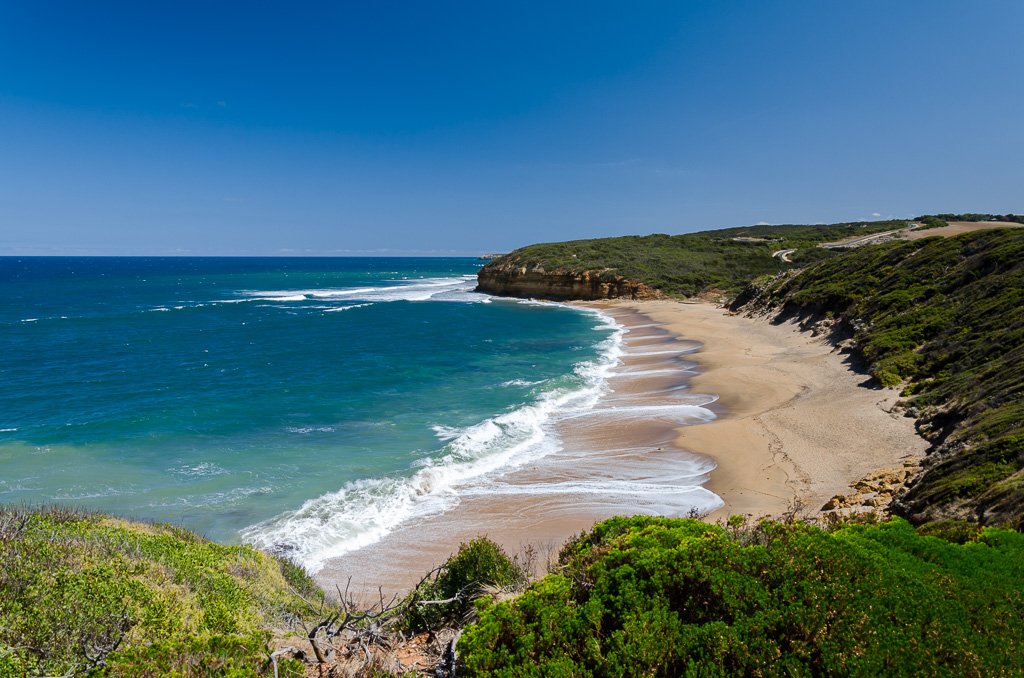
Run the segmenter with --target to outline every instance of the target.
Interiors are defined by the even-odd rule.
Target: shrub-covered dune
[[[946,538],[922,535],[900,518],[876,525],[847,525],[830,532],[798,522],[764,522],[755,526],[717,527],[697,520],[638,517],[608,520],[566,546],[561,555],[561,572],[541,579],[516,600],[484,607],[479,622],[466,630],[458,646],[468,676],[787,676],[838,675],[1009,676],[1024,673],[1024,589],[1024,535],[1014,531],[958,525],[945,527]]]
[[[697,520],[637,517],[610,519],[565,545],[556,574],[545,576],[516,598],[496,603],[495,592],[520,589],[524,568],[484,538],[465,546],[430,580],[395,609],[387,624],[356,637],[375,644],[371,652],[382,657],[408,643],[414,651],[435,631],[463,623],[475,596],[478,620],[466,626],[458,643],[459,675],[552,676],[796,675],[1019,675],[1024,669],[1024,534],[960,521],[917,528],[898,518],[881,524],[847,524],[826,530],[796,521],[714,526]],[[209,676],[273,676],[270,655],[274,636],[302,621],[339,618],[310,608],[302,597],[317,598],[310,580],[294,567],[247,547],[218,546],[181,529],[59,509],[29,511],[0,508],[0,675]],[[277,657],[278,676],[296,676],[317,668],[309,653],[305,662]],[[389,675],[386,664],[369,660],[342,668],[360,675]],[[344,654],[345,634],[334,641],[337,658]],[[325,676],[343,665],[321,664]]]
[[[286,618],[309,614],[297,591],[312,591],[313,583],[300,569],[247,546],[225,546],[212,543],[178,527],[135,522],[60,508],[29,511],[0,506],[0,676],[80,675],[95,673],[118,676],[217,675],[273,675],[269,657],[272,632],[285,626]],[[287,660],[279,662],[280,675],[302,675],[301,664]]]
[[[493,294],[517,296],[545,296],[558,299],[585,299],[635,296],[639,288],[650,294],[691,297],[706,293],[733,295],[758,276],[806,267],[839,255],[845,250],[832,246],[837,243],[874,242],[901,236],[900,232],[913,226],[921,231],[947,225],[947,221],[1004,222],[1024,223],[1024,215],[946,214],[937,216],[922,216],[915,219],[811,225],[760,225],[673,235],[621,236],[528,245],[491,260],[479,271],[479,289]],[[583,281],[615,283],[600,291],[588,287]],[[574,279],[581,285],[567,285],[567,279]],[[550,288],[538,283],[548,277]]]

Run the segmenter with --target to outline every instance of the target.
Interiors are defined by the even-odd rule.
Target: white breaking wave
[[[516,299],[511,303],[517,303],[523,305],[530,306],[553,307],[563,305],[557,302],[535,299]]]
[[[433,425],[432,429],[440,440],[447,441],[457,438],[463,431],[463,429],[441,425]]]
[[[591,410],[607,389],[607,377],[620,359],[624,329],[608,316],[594,309],[575,309],[593,315],[612,333],[600,344],[600,354],[595,360],[578,363],[574,369],[581,382],[580,387],[555,389],[540,394],[534,402],[462,429],[434,425],[435,434],[447,442],[437,457],[421,459],[411,477],[373,478],[350,482],[339,490],[307,501],[297,508],[242,530],[241,538],[259,547],[288,555],[311,571],[318,571],[327,560],[376,542],[400,524],[410,519],[443,511],[457,505],[460,496],[474,484],[500,471],[506,471],[559,450],[562,446],[551,430],[553,420]]]
[[[230,490],[190,496],[179,496],[170,501],[154,502],[147,505],[153,508],[168,508],[177,507],[200,508],[215,506],[231,505],[255,495],[271,495],[275,489],[270,486],[259,486],[257,487],[239,487]]]
[[[135,493],[132,489],[124,487],[114,487],[110,486],[99,488],[92,487],[86,489],[75,486],[69,490],[53,495],[52,500],[60,502],[71,502],[92,499],[98,499],[110,497],[121,496]],[[74,490],[81,490],[77,492]]]
[[[673,374],[677,375],[681,373],[685,373],[689,371],[681,368],[665,368],[661,369],[640,370],[632,371],[623,371],[610,375],[611,378],[646,376],[665,374]]]
[[[302,289],[294,290],[242,290],[238,292],[240,298],[219,300],[214,303],[278,302],[299,302],[360,301],[372,303],[398,301],[440,301],[482,303],[488,303],[492,300],[486,295],[473,292],[476,276],[459,276],[442,278],[429,278],[412,281],[392,281],[398,284],[368,287]],[[350,305],[337,310],[342,310],[355,307]]]
[[[567,415],[566,418],[572,419],[590,416],[600,416],[606,418],[623,418],[648,419],[652,417],[666,417],[692,423],[711,421],[716,418],[715,414],[702,405],[686,404],[674,404],[670,405],[638,405],[605,407],[592,409]],[[715,401],[717,397],[709,396],[705,405]]]
[[[228,474],[227,470],[211,462],[203,462],[195,465],[184,465],[170,469],[174,474],[190,477],[202,477]]]
[[[538,380],[534,381],[523,379],[513,379],[501,383],[500,387],[526,387],[539,385],[544,383],[548,380]]]
[[[506,495],[597,495],[601,496],[614,495],[629,497],[641,503],[652,503],[665,504],[666,500],[678,505],[681,511],[688,511],[694,507],[693,497],[688,496],[684,498],[678,495],[699,495],[704,499],[696,508],[711,510],[723,504],[722,500],[715,494],[698,484],[666,484],[650,482],[608,479],[590,481],[569,481],[558,483],[535,483],[520,485],[497,483],[466,489],[463,494],[467,496]],[[707,472],[693,475],[695,481],[705,479]]]
[[[355,304],[346,306],[336,307],[325,307],[323,310],[326,312],[337,312],[350,310],[360,308],[372,306],[375,304],[371,303],[362,303],[360,304]]]
[[[696,347],[678,347],[680,348],[671,349],[648,351],[628,351],[627,355],[631,357],[665,355],[679,355],[696,352],[700,348]]]

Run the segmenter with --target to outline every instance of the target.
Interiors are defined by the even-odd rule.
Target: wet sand
[[[595,521],[621,514],[688,515],[694,508],[703,513],[720,505],[720,499],[703,487],[715,463],[707,456],[681,450],[674,445],[679,427],[713,418],[715,395],[695,393],[688,387],[696,366],[690,357],[701,345],[678,337],[633,308],[612,307],[601,309],[631,330],[623,338],[621,361],[607,381],[607,390],[593,409],[556,416],[548,432],[560,441],[560,450],[488,480],[461,489],[458,505],[446,512],[410,521],[374,544],[330,561],[316,578],[329,589],[352,578],[352,588],[367,594],[381,585],[387,593],[413,587],[423,573],[444,562],[462,543],[484,534],[514,554],[531,545],[535,550],[540,571],[569,537],[591,527]]]
[[[465,541],[486,534],[513,554],[532,544],[541,566],[569,537],[614,514],[686,515],[696,508],[713,521],[732,514],[777,515],[791,507],[797,498],[814,510],[874,469],[898,464],[902,458],[922,456],[928,444],[915,434],[911,420],[890,412],[897,392],[865,387],[866,376],[855,373],[829,345],[792,327],[731,315],[708,303],[652,302],[593,302],[627,328],[621,362],[608,381],[609,389],[592,411],[557,421],[552,432],[563,442],[560,450],[465,491],[454,509],[405,524],[377,543],[331,561],[316,577],[329,590],[352,577],[352,590],[398,592],[415,585],[424,572],[441,563]]]

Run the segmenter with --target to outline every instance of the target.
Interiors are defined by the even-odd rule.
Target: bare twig
[[[270,659],[273,665],[274,677],[279,678],[279,671],[277,658],[280,656],[292,653],[298,652],[297,648],[287,646],[279,649],[270,654]]]

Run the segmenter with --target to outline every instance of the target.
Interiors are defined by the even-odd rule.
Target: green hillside
[[[212,543],[178,527],[131,522],[116,518],[58,508],[31,511],[0,506],[0,676],[80,675],[145,676],[273,675],[270,659],[272,633],[309,613],[297,592],[314,590],[313,582],[296,567],[247,546],[225,546]],[[303,675],[300,663],[282,659],[278,675]]]
[[[549,272],[562,271],[577,273],[588,271],[607,271],[641,282],[672,295],[693,296],[709,290],[735,293],[756,276],[775,273],[829,258],[836,251],[815,247],[820,243],[904,228],[909,222],[898,220],[813,226],[798,225],[755,226],[679,235],[626,236],[530,245],[493,260],[484,267],[484,272],[510,266],[540,267]],[[791,264],[771,255],[777,251],[796,249]]]
[[[827,320],[838,338],[850,335],[874,375],[885,385],[904,385],[903,396],[909,412],[917,417],[919,430],[937,446],[927,460],[926,471],[898,508],[916,522],[957,516],[989,524],[1004,524],[1020,528],[1024,519],[1024,249],[1024,233],[1017,229],[992,229],[946,239],[928,238],[911,242],[896,242],[856,249],[790,277],[779,278],[742,294],[733,307],[763,307],[785,319],[797,316],[808,322]]]

